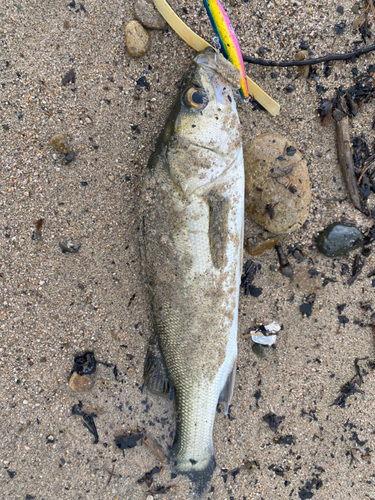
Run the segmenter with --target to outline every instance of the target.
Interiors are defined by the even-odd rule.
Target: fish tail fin
[[[212,440],[210,446],[210,447],[205,458],[199,462],[191,459],[186,463],[177,460],[177,458],[179,447],[176,441],[172,448],[170,457],[172,466],[178,474],[187,475],[192,482],[193,483],[195,492],[198,496],[200,498],[207,489],[212,477],[214,471],[216,467],[216,463],[214,453]]]
[[[216,467],[216,463],[214,454],[212,453],[210,460],[206,468],[200,471],[194,471],[190,472],[189,476],[195,487],[195,490],[198,496],[201,496],[207,489],[210,482],[212,478],[213,473]]]

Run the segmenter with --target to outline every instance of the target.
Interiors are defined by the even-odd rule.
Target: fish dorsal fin
[[[144,367],[144,382],[146,387],[153,393],[160,395],[167,396],[172,394],[172,388],[168,378],[166,367],[162,355],[156,335],[153,333],[151,336],[148,349],[145,360]]]
[[[208,194],[209,216],[209,240],[211,257],[214,266],[219,269],[223,267],[228,238],[228,223],[229,203],[229,199],[222,195],[211,192]]]
[[[222,402],[224,406],[224,414],[227,415],[232,398],[234,390],[236,370],[236,361],[235,361],[232,369],[228,376],[224,386],[220,394],[219,398],[219,402]]]

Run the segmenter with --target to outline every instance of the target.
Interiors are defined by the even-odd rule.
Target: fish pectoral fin
[[[173,395],[172,387],[169,381],[166,368],[158,342],[154,332],[151,336],[148,349],[145,360],[144,367],[144,382],[146,387],[153,393],[166,396]]]
[[[211,257],[214,267],[220,269],[223,265],[228,239],[228,216],[230,205],[229,199],[221,195],[212,192],[208,194],[209,216],[209,240]]]
[[[220,394],[219,398],[219,402],[222,402],[224,406],[224,414],[227,415],[232,398],[234,390],[236,370],[236,361],[235,361],[232,369],[228,376],[224,386]]]

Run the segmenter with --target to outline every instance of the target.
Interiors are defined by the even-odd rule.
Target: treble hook
[[[215,56],[214,60],[216,65],[217,65],[216,59],[216,55],[220,55],[220,51],[221,47],[219,38],[216,36],[215,36],[212,41],[212,45],[215,51]]]

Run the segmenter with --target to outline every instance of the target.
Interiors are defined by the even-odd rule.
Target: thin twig
[[[107,486],[108,486],[113,476],[115,467],[115,464],[113,464],[112,471],[108,471],[110,470],[106,471],[109,473],[109,478],[107,482]]]
[[[368,5],[370,8],[374,17],[375,17],[375,8],[372,0],[367,0]]]
[[[26,429],[30,426],[31,422],[29,420],[19,431],[20,434]]]
[[[352,52],[344,54],[329,54],[326,56],[314,59],[298,61],[294,60],[290,61],[268,61],[263,59],[257,58],[252,58],[243,54],[243,60],[250,63],[264,66],[273,67],[282,67],[301,66],[317,64],[324,62],[339,60],[347,60],[367,53],[375,50],[375,44],[358,49]]]
[[[371,163],[362,171],[362,172],[358,180],[358,183],[359,185],[364,175],[371,167],[375,165],[375,161]]]

